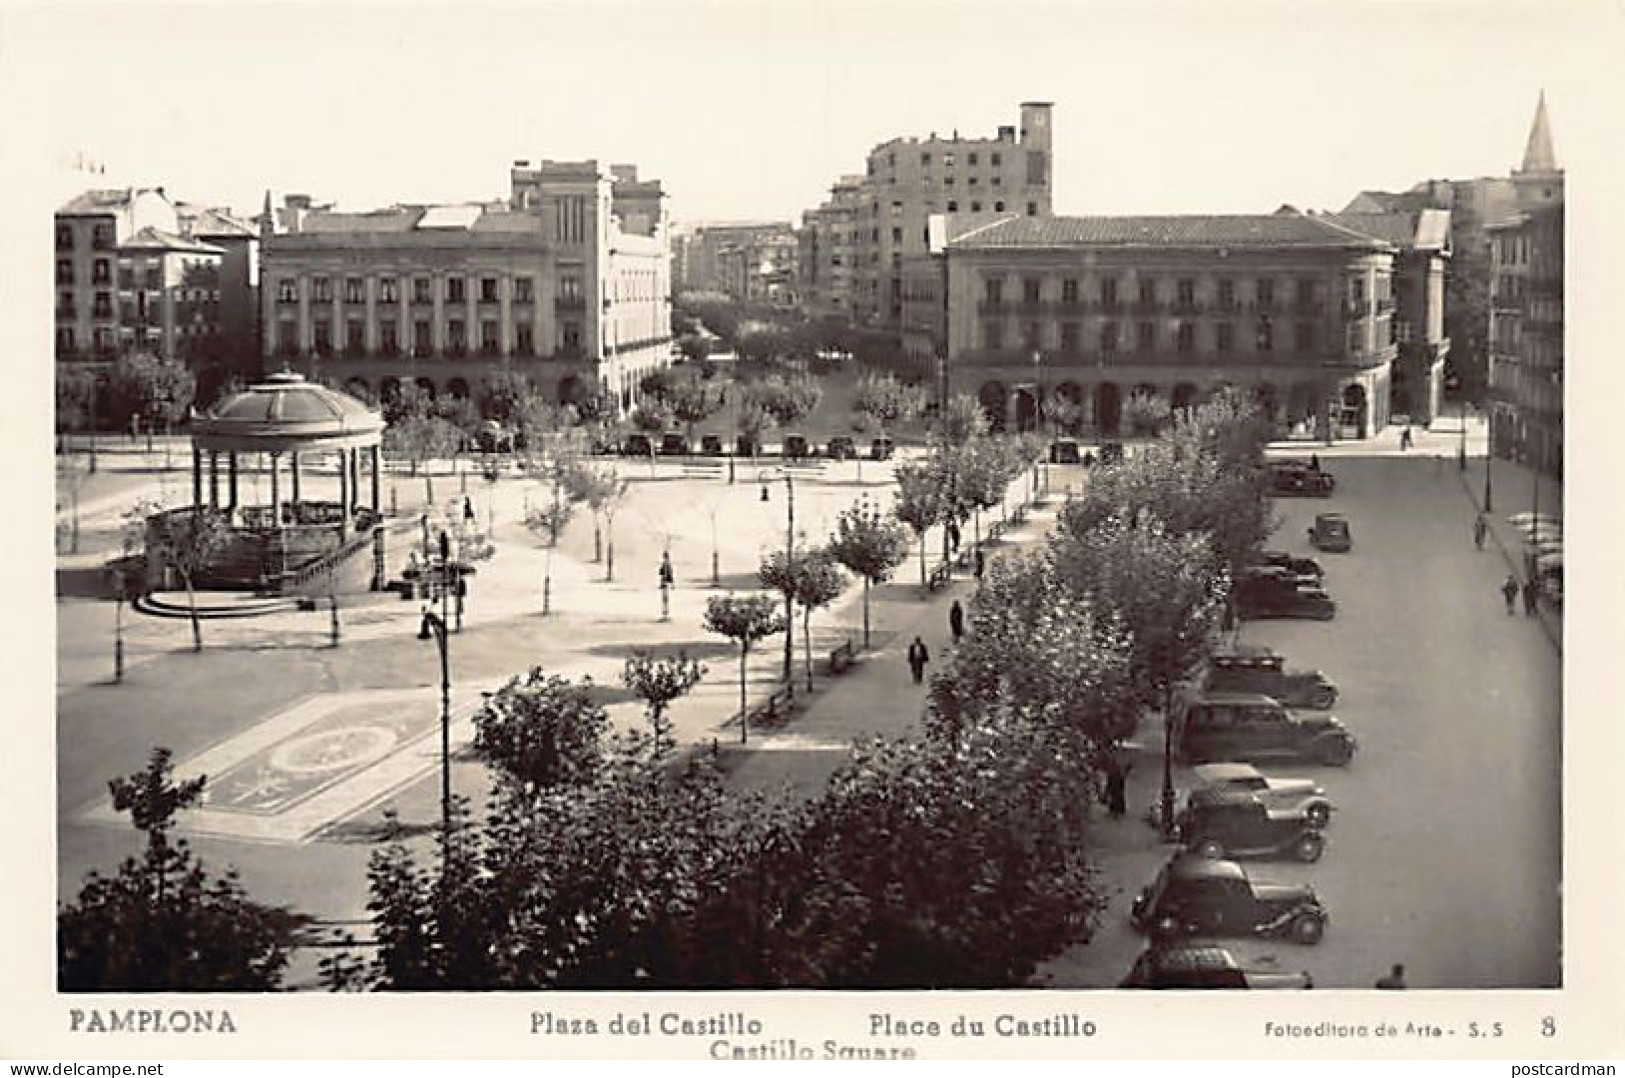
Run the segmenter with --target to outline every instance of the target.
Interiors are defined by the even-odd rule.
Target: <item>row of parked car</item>
[[[1224,651],[1213,658],[1202,684],[1177,702],[1169,723],[1180,758],[1191,766],[1192,784],[1176,803],[1172,832],[1181,847],[1134,899],[1130,921],[1152,939],[1121,985],[1144,988],[1313,988],[1309,973],[1251,969],[1216,938],[1285,938],[1304,945],[1318,943],[1330,917],[1311,885],[1255,879],[1240,862],[1248,858],[1317,862],[1325,853],[1334,804],[1322,786],[1311,778],[1268,775],[1258,767],[1278,762],[1348,766],[1358,750],[1357,738],[1329,711],[1339,699],[1338,686],[1319,670],[1291,670],[1281,654],[1253,645]],[[1335,604],[1323,587],[1324,571],[1316,559],[1267,551],[1235,581],[1234,600],[1241,617],[1298,616],[1325,619],[1335,616]],[[1277,492],[1325,497],[1334,489],[1334,480],[1314,463],[1290,462],[1272,469]],[[1312,542],[1329,515],[1321,513],[1311,531]],[[1163,826],[1159,808],[1149,815],[1154,826]]]
[[[1521,512],[1508,517],[1508,521],[1524,541],[1524,568],[1526,577],[1535,581],[1542,600],[1553,609],[1561,609],[1563,597],[1564,561],[1562,517],[1550,514],[1529,512]]]
[[[702,435],[697,447],[680,432],[668,432],[656,439],[651,435],[639,433],[627,435],[615,445],[602,447],[603,451],[636,457],[667,456],[726,456],[728,452],[721,437],[714,434]],[[787,434],[780,444],[780,455],[786,459],[826,458],[832,460],[856,459],[860,452],[853,438],[844,436],[833,437],[821,448],[801,434]],[[733,442],[732,455],[754,457],[763,455],[763,443],[746,435],[738,435]],[[896,453],[893,439],[881,437],[871,440],[866,456],[874,461],[890,459]]]

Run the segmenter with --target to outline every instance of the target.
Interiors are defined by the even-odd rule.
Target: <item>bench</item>
[[[953,565],[947,561],[941,561],[930,571],[928,579],[928,589],[934,591],[951,581]]]
[[[988,528],[988,543],[995,543],[999,541],[1007,527],[1006,522],[1002,521],[993,521]]]
[[[1024,504],[1014,509],[1011,514],[1011,524],[1014,526],[1020,526],[1026,522],[1028,511],[1028,507]]]
[[[830,651],[828,659],[828,675],[833,676],[842,673],[855,661],[855,654],[851,640],[848,640]]]
[[[787,713],[793,702],[792,688],[785,686],[781,686],[773,691],[765,701],[747,709],[745,721],[753,725],[762,725],[775,722],[779,719],[782,713]]]

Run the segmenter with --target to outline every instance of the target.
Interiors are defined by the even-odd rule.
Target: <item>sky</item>
[[[1503,175],[1519,162],[1538,93],[1546,90],[1559,160],[1567,164],[1583,127],[1598,122],[1599,79],[1617,53],[1621,9],[1584,0],[1381,2],[1005,2],[632,2],[433,6],[366,3],[311,5],[26,5],[0,0],[0,85],[12,106],[25,99],[32,135],[22,150],[44,168],[54,198],[94,185],[163,185],[173,196],[255,212],[269,187],[360,210],[390,203],[505,198],[511,162],[547,158],[631,162],[664,182],[675,219],[799,219],[842,173],[861,172],[869,149],[890,137],[952,132],[989,137],[1028,100],[1054,101],[1056,213],[1269,212],[1282,203],[1337,210],[1362,188],[1403,188],[1425,178]],[[105,165],[93,176],[71,167],[80,158]]]

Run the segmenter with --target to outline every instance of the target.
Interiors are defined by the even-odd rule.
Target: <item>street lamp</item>
[[[1044,432],[1045,421],[1044,400],[1045,396],[1042,375],[1042,353],[1036,349],[1031,353],[1035,371],[1035,401],[1034,432],[1039,436],[1041,444],[1040,460],[1043,478],[1043,489],[1046,497],[1050,488],[1049,457],[1047,442]]]
[[[1485,464],[1485,477],[1483,493],[1483,511],[1489,513],[1493,511],[1491,472],[1494,454],[1493,449],[1494,443],[1493,434],[1494,430],[1493,411],[1486,410],[1486,441]]]
[[[451,796],[449,762],[450,693],[449,648],[446,622],[440,617],[426,608],[422,613],[418,640],[434,639],[438,645],[441,662],[441,767],[442,774],[441,795],[442,826],[443,834],[449,838],[451,826]]]
[[[1465,471],[1467,455],[1466,450],[1466,405],[1465,396],[1458,398],[1460,417],[1460,438],[1458,446],[1458,470]]]
[[[774,472],[780,473],[786,484],[787,494],[786,573],[792,580],[794,572],[794,495],[793,474],[780,468],[760,472],[758,478],[761,484],[761,501],[766,502],[770,501],[769,481]],[[794,685],[792,668],[793,656],[792,628],[794,618],[793,595],[787,592],[786,597],[787,614],[786,621],[786,638],[783,680],[787,683],[790,696],[794,696]]]

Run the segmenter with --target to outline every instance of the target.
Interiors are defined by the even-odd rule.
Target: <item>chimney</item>
[[[998,141],[1009,142],[1016,142],[1016,128],[1012,125],[999,125],[997,135]]]

